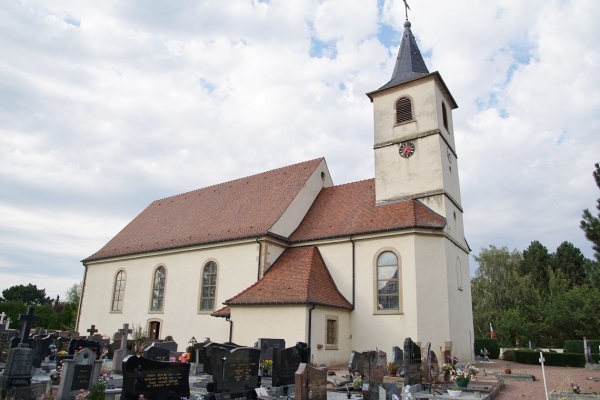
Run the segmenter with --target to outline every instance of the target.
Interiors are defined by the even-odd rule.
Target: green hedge
[[[545,360],[544,364],[548,366],[558,366],[585,367],[585,355],[578,353],[565,353],[543,352],[543,356]],[[541,354],[537,351],[527,350],[514,350],[513,353],[515,361],[523,364],[540,365],[539,359]]]
[[[572,353],[577,353],[584,354],[584,340],[565,340],[564,344],[564,348],[565,352]],[[599,352],[600,340],[588,340],[592,354],[598,356]]]
[[[484,338],[476,338],[474,342],[474,350],[476,356],[482,356],[481,350],[486,349],[489,353],[488,357],[491,359],[498,359],[500,354],[500,345],[498,339]]]

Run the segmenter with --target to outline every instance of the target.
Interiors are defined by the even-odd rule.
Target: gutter
[[[229,340],[229,342],[233,342],[232,338],[233,328],[233,322],[230,317],[226,317],[226,321],[230,323]]]
[[[355,260],[355,242],[352,237],[351,235],[349,239],[352,244],[352,307],[351,311],[355,310],[355,300],[356,282],[356,278],[355,273],[356,269]]]
[[[256,240],[257,244],[258,242],[259,248],[259,254],[257,258],[258,258],[257,273],[257,277],[256,281],[258,282],[260,280],[261,274],[260,275],[261,268],[261,264],[262,248],[262,244],[259,240],[259,238],[257,235]]]

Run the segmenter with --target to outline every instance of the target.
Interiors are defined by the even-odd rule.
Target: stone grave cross
[[[31,328],[32,323],[40,320],[40,317],[34,316],[34,308],[30,306],[27,314],[19,314],[19,320],[22,327],[21,336],[21,343],[28,343],[29,335]]]
[[[88,333],[89,331],[89,336],[87,337],[93,337],[95,333],[99,332],[97,331],[99,330],[95,328],[95,325],[91,325],[90,329],[87,330]],[[130,329],[129,331],[131,331]]]
[[[125,351],[127,346],[128,334],[132,333],[132,329],[129,329],[129,324],[124,324],[122,329],[119,329],[118,332],[123,335],[122,336],[121,342],[121,346],[120,350]]]

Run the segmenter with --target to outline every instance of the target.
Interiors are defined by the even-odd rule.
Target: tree
[[[584,210],[580,224],[581,229],[583,230],[587,239],[592,242],[592,247],[595,252],[595,257],[597,262],[600,263],[600,197],[597,201],[596,208],[599,213],[595,216],[591,213],[589,209]],[[595,171],[593,172],[593,176],[598,187],[600,190],[600,163],[595,163]]]
[[[556,271],[562,271],[565,277],[569,282],[569,286],[570,288],[576,285],[581,285],[585,283],[587,274],[586,267],[588,260],[583,254],[580,249],[576,248],[571,242],[564,241],[557,249],[552,258],[553,269]]]
[[[36,285],[29,284],[26,286],[22,285],[14,286],[4,290],[2,293],[2,295],[6,301],[21,302],[27,305],[39,305],[51,302],[50,298],[46,296],[45,289],[38,289]]]
[[[82,282],[74,284],[66,291],[65,295],[67,304],[75,305],[77,308],[79,305],[81,295],[82,287]]]
[[[548,282],[548,272],[552,265],[552,258],[546,247],[542,245],[539,241],[533,241],[526,250],[523,251],[523,260],[519,268],[520,275],[530,275],[533,281],[543,293],[547,292]]]

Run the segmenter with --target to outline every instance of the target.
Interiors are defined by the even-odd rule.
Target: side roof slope
[[[445,219],[427,207],[417,200],[410,200],[388,203],[376,204],[375,195],[375,180],[371,179],[343,185],[325,188],[321,191],[305,218],[295,232],[291,235],[290,240],[297,243],[310,240],[331,238],[363,233],[378,232],[411,228],[443,229],[446,223]]]
[[[320,158],[219,184],[159,200],[153,202],[104,246],[97,252],[82,261],[84,262],[113,257],[237,239],[266,234],[287,208],[308,179],[324,159]]]
[[[345,309],[351,309],[352,305],[339,291],[325,264],[317,247],[313,246],[293,248],[285,250],[269,270],[265,273],[263,278],[237,295],[223,302],[228,306],[235,305],[313,304]]]

